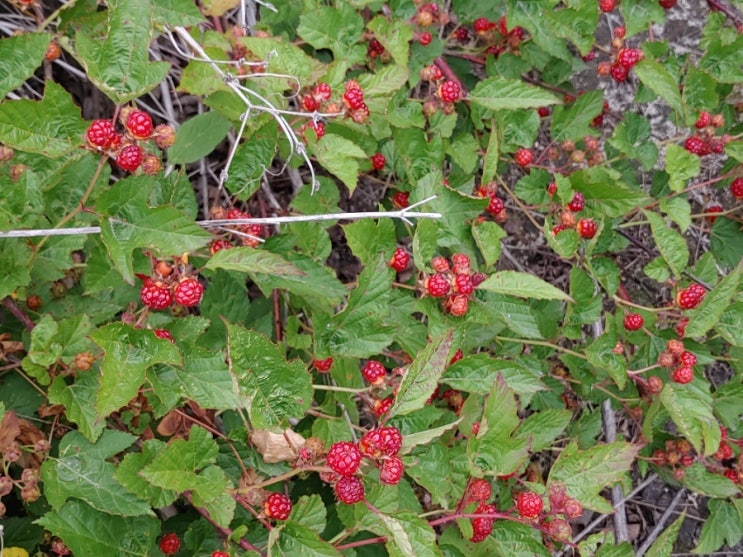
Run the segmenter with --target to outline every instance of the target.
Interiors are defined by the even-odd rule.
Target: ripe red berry
[[[281,493],[271,493],[264,503],[264,513],[267,517],[282,521],[288,519],[292,509],[292,503],[289,497]]]
[[[224,551],[216,550],[211,555],[211,557],[229,557],[229,555],[228,553]]]
[[[409,206],[409,199],[410,193],[408,192],[396,191],[392,198],[392,204],[396,207],[401,208],[405,208]]]
[[[457,274],[454,279],[454,283],[453,287],[454,291],[464,295],[468,295],[473,292],[474,288],[470,275],[466,274]]]
[[[342,476],[352,476],[358,469],[361,461],[362,455],[358,447],[354,443],[344,441],[335,443],[331,446],[326,457],[326,463],[333,471]]]
[[[312,95],[318,102],[323,101],[327,101],[331,98],[332,90],[329,84],[325,83],[319,83],[313,88]]]
[[[701,129],[705,128],[711,124],[711,117],[710,113],[706,111],[701,111],[699,116],[694,125],[697,129]]]
[[[743,199],[743,178],[735,178],[730,184],[730,191],[733,196],[737,199]]]
[[[315,133],[318,140],[322,138],[325,134],[325,125],[323,122],[311,120],[306,125],[306,127],[313,129]]]
[[[582,193],[578,192],[575,192],[571,201],[567,204],[567,208],[571,211],[578,212],[582,211],[585,205],[585,199]]]
[[[361,372],[366,381],[373,385],[381,385],[384,381],[386,377],[386,370],[382,363],[375,360],[369,360],[363,367]]]
[[[395,427],[379,427],[365,433],[359,441],[359,450],[365,455],[372,458],[379,458],[385,456],[396,456],[402,446],[402,436],[399,430]]]
[[[125,124],[125,128],[130,135],[137,139],[147,139],[152,134],[153,128],[153,124],[151,116],[146,112],[139,110],[133,110],[128,114]]]
[[[423,46],[427,46],[431,43],[432,39],[431,33],[427,32],[422,32],[418,34],[417,39],[419,43]]]
[[[468,310],[469,304],[468,296],[462,294],[458,294],[447,298],[445,309],[454,317],[460,317],[466,314]]]
[[[211,242],[210,247],[210,253],[213,255],[218,252],[224,249],[229,249],[233,247],[231,243],[227,240],[223,239],[216,239]]]
[[[685,149],[691,153],[701,156],[705,153],[705,144],[704,140],[699,137],[695,136],[691,136],[686,139],[684,146]]]
[[[479,18],[474,21],[473,26],[475,32],[479,34],[483,34],[494,28],[497,25],[484,17],[483,18]]]
[[[472,501],[486,501],[491,498],[492,492],[491,483],[487,480],[483,478],[479,478],[472,481],[467,489],[467,500]]]
[[[177,534],[171,532],[165,535],[160,541],[159,546],[161,551],[166,555],[172,555],[178,552],[180,545],[180,540]]]
[[[538,517],[541,513],[543,509],[543,505],[542,498],[536,493],[527,491],[519,494],[516,501],[518,514],[523,518],[533,519]]]
[[[161,339],[166,339],[173,343],[175,342],[174,338],[170,332],[168,330],[164,329],[154,329],[153,331],[155,335],[156,336]]]
[[[676,368],[672,371],[671,378],[673,381],[682,384],[686,384],[691,382],[694,377],[693,370],[691,367],[684,366]]]
[[[597,231],[597,224],[594,219],[588,218],[581,218],[577,223],[577,230],[580,236],[585,239],[592,239],[595,235]]]
[[[676,298],[676,302],[679,307],[683,309],[694,309],[701,303],[707,291],[700,285],[696,283],[692,283],[689,287],[678,292]]]
[[[465,27],[460,27],[455,30],[454,35],[455,39],[461,42],[467,42],[470,37],[468,29]]]
[[[533,154],[531,150],[522,148],[516,152],[515,156],[515,160],[518,165],[522,167],[528,167],[532,163],[533,159]]]
[[[434,297],[444,297],[449,293],[451,286],[448,278],[443,273],[437,273],[426,279],[425,287],[428,294]]]
[[[372,167],[376,170],[380,170],[384,169],[386,163],[386,159],[383,154],[379,153],[375,153],[371,158]]]
[[[394,400],[391,396],[381,400],[376,400],[374,403],[374,408],[373,408],[375,415],[379,418],[386,414],[394,402]]]
[[[402,477],[404,468],[402,460],[398,456],[393,456],[383,460],[380,470],[380,474],[379,478],[381,483],[388,485],[395,485],[399,483]]]
[[[323,373],[327,372],[331,369],[334,362],[332,357],[329,357],[325,359],[319,359],[321,360],[315,359],[313,362],[314,367],[320,372]]]
[[[613,37],[618,39],[622,39],[625,37],[626,33],[626,27],[622,26],[618,26],[614,28],[613,33]]]
[[[629,69],[638,63],[644,56],[642,51],[638,49],[632,48],[623,48],[618,52],[617,57],[617,63],[626,68]]]
[[[137,145],[127,145],[120,150],[115,160],[116,164],[121,168],[129,172],[134,172],[141,165],[143,158],[143,153],[141,148]]]
[[[630,69],[629,67],[625,66],[618,62],[615,62],[610,65],[609,73],[614,80],[618,82],[624,82],[628,78]]]
[[[347,88],[342,98],[344,103],[349,109],[353,110],[357,110],[362,109],[364,105],[365,107],[363,91],[357,86],[355,87]]]
[[[150,278],[146,278],[140,290],[140,298],[143,304],[151,309],[160,310],[167,308],[173,303],[173,295],[170,289],[157,282],[153,282]]]
[[[455,353],[452,357],[449,362],[449,365],[452,365],[463,358],[463,352],[461,349],[457,349]]]
[[[715,203],[707,206],[704,210],[704,212],[709,213],[714,213],[716,214],[710,214],[707,218],[708,222],[714,223],[717,218],[716,213],[723,213],[723,207],[720,205]]]
[[[313,112],[317,110],[320,106],[317,100],[313,96],[309,95],[305,95],[302,99],[302,107],[305,111],[309,112]]]
[[[659,5],[665,9],[670,9],[676,6],[677,2],[677,0],[659,0]]]
[[[625,316],[623,322],[624,328],[629,331],[636,331],[642,328],[644,324],[644,320],[642,315],[635,313],[630,313]]]
[[[714,454],[715,458],[721,461],[726,460],[732,459],[734,455],[733,451],[731,447],[728,443],[724,441],[720,443],[718,450]]]
[[[347,476],[342,478],[334,485],[334,489],[337,499],[341,502],[347,504],[352,504],[357,503],[363,500],[365,495],[363,484],[359,478],[355,476]]]
[[[410,261],[410,257],[408,253],[404,248],[398,247],[395,251],[389,263],[389,266],[398,272],[402,272],[407,268]]]
[[[369,42],[367,53],[370,58],[375,58],[379,56],[384,53],[384,47],[376,38],[372,38]]]
[[[186,307],[192,307],[197,305],[200,303],[204,289],[200,282],[194,277],[188,277],[183,279],[176,285],[174,290],[175,300],[177,303]]]
[[[692,367],[697,364],[697,359],[696,355],[688,351],[683,351],[679,356],[679,361],[682,366],[688,367]]]
[[[97,119],[92,121],[86,132],[86,140],[89,145],[94,148],[107,149],[111,147],[116,135],[113,124],[110,120],[101,119]]]
[[[726,469],[723,474],[725,477],[736,483],[738,483],[739,479],[739,475],[738,474],[735,470],[731,469]]]
[[[616,6],[616,0],[599,0],[598,4],[601,11],[607,13],[605,12],[610,12],[614,10]]]
[[[471,263],[470,257],[465,254],[461,253],[454,253],[451,258],[454,272],[457,275],[461,274],[465,274],[469,275],[471,268],[470,269]]]
[[[440,85],[438,89],[438,96],[445,102],[453,103],[459,100],[461,95],[461,88],[458,82],[447,80]]]
[[[479,543],[483,541],[492,533],[494,518],[486,517],[480,517],[476,518],[473,518],[471,522],[472,524],[473,534],[470,540],[473,543]],[[481,501],[475,511],[476,514],[494,514],[497,510],[494,504],[487,505]]]

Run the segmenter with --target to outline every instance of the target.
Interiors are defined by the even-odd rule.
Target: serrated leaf
[[[679,115],[684,115],[684,110],[678,84],[673,76],[664,66],[657,62],[646,58],[634,66],[634,70],[642,83],[652,91],[666,101],[673,110]]]
[[[743,259],[743,231],[738,223],[732,219],[724,218],[717,218],[714,223],[712,228],[710,242],[710,250],[719,264],[734,267]]]
[[[239,145],[231,164],[225,186],[230,192],[244,200],[249,199],[260,187],[260,179],[267,168],[269,168],[276,152],[276,140],[275,127],[271,125],[272,137],[253,137]]]
[[[389,419],[396,415],[404,415],[423,407],[436,389],[439,379],[446,369],[449,354],[453,339],[453,330],[449,331],[426,346],[417,356],[404,375],[397,392],[394,403],[386,415]]]
[[[313,494],[308,496],[304,495],[293,504],[290,516],[288,520],[294,522],[298,523],[320,534],[325,530],[327,512],[322,499],[319,494]]]
[[[73,102],[67,91],[50,79],[45,84],[44,98],[40,101],[33,101],[24,99],[0,103],[0,141],[9,147],[26,152],[40,154],[50,158],[57,158],[67,154],[79,147],[88,124],[80,118],[80,110]]]
[[[386,547],[391,557],[408,557],[414,555],[418,557],[441,557],[442,554],[436,543],[436,535],[429,523],[411,512],[399,512],[392,515],[386,515],[380,512],[377,516],[388,533]]]
[[[161,508],[171,504],[179,496],[175,490],[153,486],[138,474],[148,465],[166,448],[166,444],[159,440],[151,439],[143,442],[141,452],[133,452],[126,455],[116,469],[114,476],[127,490],[138,495],[149,502],[152,507]]]
[[[391,257],[396,245],[396,241],[394,223],[389,219],[381,219],[376,222],[371,219],[362,219],[350,224],[344,225],[343,229],[350,248],[355,256],[359,258],[364,266],[375,265],[379,259],[380,255]]]
[[[498,359],[486,354],[478,354],[467,356],[451,365],[442,377],[442,381],[453,388],[471,393],[488,394],[498,375],[502,375],[510,389],[520,396],[531,394],[547,389],[537,373],[509,359]]]
[[[321,165],[336,176],[353,192],[356,188],[359,172],[359,164],[356,159],[366,159],[367,155],[357,144],[341,136],[328,133],[312,146],[312,151]]]
[[[306,54],[302,48],[287,41],[272,37],[242,37],[240,41],[255,58],[269,61],[267,71],[276,74],[286,74],[294,77],[301,83],[308,82],[313,74],[317,75],[324,71],[324,67],[314,58]],[[282,89],[285,83],[279,80],[278,84]]]
[[[89,36],[84,29],[77,32],[75,43],[79,61],[86,71],[88,79],[117,105],[122,105],[149,92],[160,84],[171,67],[168,62],[149,62],[149,47],[152,37],[152,29],[153,10],[149,0],[113,0],[108,3],[106,33],[104,37]]]
[[[552,137],[555,141],[570,140],[578,140],[591,133],[591,121],[602,112],[604,99],[603,92],[599,91],[591,91],[577,98],[575,102],[568,105],[560,105],[555,107],[552,115],[551,130]],[[567,10],[559,10],[563,12]]]
[[[267,251],[246,247],[236,247],[228,250],[220,250],[212,256],[205,266],[209,269],[222,269],[247,273],[251,276],[258,274],[269,274],[275,276],[305,277],[306,273],[290,262],[278,255]]]
[[[588,508],[603,513],[611,513],[613,508],[610,503],[601,497],[599,493],[603,488],[621,481],[624,476],[631,468],[641,447],[624,442],[619,442],[598,445],[585,451],[579,451],[577,443],[571,442],[560,454],[551,469],[547,485],[557,482],[564,484],[568,495],[580,501],[584,508]]]
[[[671,557],[675,541],[678,536],[681,526],[686,517],[685,512],[682,512],[680,516],[667,528],[661,533],[649,549],[645,555],[647,557]]]
[[[679,430],[689,441],[698,453],[703,453],[706,457],[712,454],[718,449],[720,440],[720,430],[713,412],[713,400],[709,393],[703,390],[699,382],[695,381],[686,385],[681,385],[674,383],[666,383],[660,394],[660,399],[664,407]],[[706,388],[710,387],[705,384]]]
[[[490,110],[513,110],[529,108],[537,108],[561,103],[560,99],[553,94],[543,89],[529,85],[519,80],[500,77],[490,77],[478,83],[466,98],[470,102]]]
[[[688,180],[697,176],[700,172],[701,167],[700,158],[675,144],[669,144],[666,149],[666,170],[670,176],[669,184],[669,188],[675,192],[680,192],[684,190]]]
[[[370,110],[381,100],[385,103],[386,109],[386,99],[379,99],[379,97],[388,97],[397,91],[406,84],[410,75],[410,71],[406,66],[392,65],[382,67],[377,73],[369,73],[360,75],[357,80],[364,93],[364,97],[370,104]],[[406,24],[406,29],[411,29]]]
[[[547,20],[547,24],[557,37],[568,39],[577,47],[582,55],[587,55],[593,45],[595,31],[597,26],[599,13],[590,2],[583,2],[574,6],[553,10],[544,10],[544,15]]]
[[[76,376],[74,383],[67,385],[63,377],[58,377],[51,383],[48,394],[50,403],[63,405],[65,409],[65,416],[78,426],[79,430],[90,443],[94,443],[106,427],[105,421],[99,419],[95,409],[96,398],[99,385],[96,374],[92,373],[84,373]]]
[[[160,531],[161,523],[158,519],[148,516],[126,517],[115,516],[98,511],[80,501],[68,501],[58,512],[49,512],[36,521],[55,535],[61,537],[76,557],[99,557],[103,555],[115,557],[148,557]]]
[[[185,164],[195,162],[212,152],[217,145],[225,139],[233,124],[216,111],[211,111],[193,117],[182,124],[177,130],[175,143],[168,150],[168,162],[172,164]]]
[[[72,431],[65,436],[60,446],[60,458],[45,460],[41,469],[45,496],[53,508],[58,512],[69,498],[81,499],[94,508],[111,515],[128,516],[152,515],[149,504],[127,491],[114,477],[116,466],[105,459],[128,447],[136,440],[135,436],[109,430],[106,430],[94,444],[87,441],[81,433]]]
[[[204,17],[196,6],[189,0],[152,0],[153,10],[153,20],[157,25],[171,27],[180,26],[187,27],[201,24],[204,21]]]
[[[561,290],[555,287],[543,280],[533,275],[527,273],[514,271],[500,271],[493,274],[478,286],[478,289],[523,298],[572,301],[572,298]]]
[[[549,557],[551,554],[540,540],[536,539],[533,533],[533,529],[526,525],[510,521],[498,521],[494,524],[492,534],[488,537],[488,541],[493,540],[491,548],[492,555],[499,557]]]
[[[123,406],[136,396],[140,386],[144,383],[146,369],[157,363],[181,364],[181,357],[176,347],[159,339],[149,330],[137,329],[122,323],[111,323],[91,333],[90,338],[104,350],[104,357],[101,365],[100,385],[96,406],[99,417],[104,417]]]
[[[420,445],[424,445],[435,439],[440,439],[444,433],[454,428],[463,420],[461,418],[453,422],[434,428],[414,433],[409,433],[404,436],[402,447],[399,453],[401,455],[407,454],[414,448]]]
[[[667,226],[664,219],[655,213],[648,211],[642,211],[650,224],[653,237],[663,259],[677,278],[685,268],[689,259],[689,251],[685,240],[678,232],[672,229]]]
[[[505,230],[496,223],[489,221],[472,224],[472,234],[475,241],[485,262],[485,266],[493,266],[498,260],[501,253],[501,240],[507,236]]]
[[[280,530],[278,544],[279,549],[276,553],[283,555],[311,555],[319,557],[341,557],[342,553],[329,543],[321,539],[317,532],[301,524],[288,520]]]
[[[153,485],[157,487],[183,492],[193,488],[197,480],[198,473],[209,465],[215,463],[219,450],[215,441],[205,429],[195,425],[191,427],[188,439],[175,439],[156,455],[148,465],[141,469],[139,475]]]
[[[686,232],[691,224],[691,205],[687,200],[681,197],[663,197],[660,201],[659,206],[662,211],[674,222],[678,225],[682,233]]]
[[[730,502],[712,498],[708,503],[709,513],[703,524],[698,545],[694,548],[693,553],[700,555],[711,555],[725,543],[732,547],[736,546],[743,535],[743,521],[739,510]]]
[[[721,280],[716,287],[706,294],[699,307],[691,312],[685,332],[689,337],[699,337],[705,334],[718,323],[724,312],[729,306],[737,291],[743,275],[743,263],[739,263],[737,267]]]
[[[296,29],[296,33],[316,49],[329,48],[333,53],[336,60],[344,60],[350,65],[356,63],[366,52],[366,48],[355,48],[363,33],[364,21],[354,8],[349,4],[340,4],[338,9],[324,6],[303,13]]]
[[[303,363],[297,360],[290,362],[286,360],[283,352],[267,338],[259,333],[240,326],[228,323],[228,362],[232,373],[237,379],[243,406],[246,410],[253,427],[257,429],[267,429],[282,425],[290,418],[302,418],[312,402],[312,388],[311,377]]]
[[[485,154],[483,158],[481,183],[485,184],[492,181],[496,173],[499,160],[499,138],[498,129],[495,124],[494,119],[490,123],[490,133]]]
[[[397,65],[407,67],[409,58],[410,42],[414,37],[413,29],[403,21],[396,19],[391,20],[386,17],[380,15],[371,20],[366,27],[373,33],[375,37],[390,54]]]
[[[34,74],[35,70],[41,65],[52,35],[45,33],[27,33],[0,39],[0,98],[4,98],[8,93],[19,87]]]
[[[547,408],[535,413],[526,418],[517,429],[515,437],[528,440],[530,441],[530,450],[535,453],[549,447],[555,439],[563,433],[572,419],[573,414],[570,410],[552,409]]]
[[[627,36],[630,37],[638,33],[646,31],[651,21],[659,23],[663,21],[665,17],[663,8],[655,2],[647,2],[643,0],[628,0],[621,3],[619,7],[627,28]]]
[[[722,474],[711,472],[699,463],[696,462],[685,469],[685,474],[682,482],[684,486],[695,492],[708,497],[721,498],[732,498],[737,496],[741,493],[739,487]]]
[[[656,162],[658,155],[658,150],[655,144],[649,140],[651,133],[651,128],[650,123],[644,116],[630,112],[626,113],[621,123],[616,127],[611,139],[609,139],[609,143],[631,158],[635,158],[639,160],[645,170],[650,170]]]

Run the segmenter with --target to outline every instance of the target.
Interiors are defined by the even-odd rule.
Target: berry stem
[[[743,33],[743,23],[738,17],[728,6],[724,4],[719,0],[707,0],[707,4],[712,8],[716,9],[725,15],[734,25],[736,29],[739,34]]]
[[[660,313],[667,312],[669,308],[651,308],[634,303],[619,296],[613,295],[613,300],[619,305],[627,306],[638,309],[648,312],[656,313]]]
[[[630,375],[637,375],[660,367],[662,367],[657,364],[653,364],[653,365],[643,368],[635,370],[627,370],[627,374]]]
[[[496,336],[495,339],[504,342],[512,342],[532,345],[545,346],[582,359],[587,360],[587,357],[583,354],[574,351],[549,342],[525,339],[520,339],[508,337]]]
[[[441,57],[437,57],[434,61],[434,63],[441,71],[445,78],[451,81],[455,82],[459,85],[461,92],[461,97],[465,97],[467,93],[466,89],[461,82],[459,78],[454,72],[446,61]]]
[[[233,533],[231,529],[222,527],[214,521],[206,510],[194,504],[190,492],[183,492],[183,496],[204,519],[211,524],[214,529],[223,537],[226,539],[230,539]],[[261,555],[264,555],[265,553],[245,539],[239,538],[236,543],[244,550],[257,552]]]
[[[340,551],[356,547],[360,547],[373,544],[381,543],[385,543],[388,539],[384,536],[377,536],[379,537],[370,538],[363,540],[359,540],[354,542],[350,542],[346,544],[343,544],[336,546],[336,549]]]
[[[7,296],[2,300],[2,304],[7,308],[9,312],[21,322],[28,331],[32,331],[35,326],[34,322],[23,312],[15,301],[11,296]]]
[[[359,389],[353,388],[341,387],[333,385],[329,385],[313,384],[313,389],[320,390],[340,392],[352,393],[356,394],[369,392],[372,388],[368,387]]]

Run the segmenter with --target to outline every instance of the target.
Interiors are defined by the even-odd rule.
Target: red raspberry
[[[635,313],[630,313],[625,316],[623,322],[624,328],[628,331],[636,331],[642,328],[644,324],[644,320],[642,315]]]
[[[151,116],[146,112],[139,110],[133,110],[128,115],[125,123],[125,127],[128,133],[134,138],[142,140],[149,138],[153,131],[153,124]]]
[[[376,416],[380,418],[387,413],[394,402],[394,399],[390,397],[384,399],[375,401],[373,410]]]
[[[211,557],[230,557],[228,553],[224,551],[216,550],[211,555]]]
[[[488,206],[486,209],[486,211],[494,216],[499,215],[505,209],[505,205],[502,199],[493,194],[490,198]]]
[[[371,158],[372,166],[374,170],[380,170],[384,169],[386,163],[386,159],[383,154],[379,153],[375,153]]]
[[[306,126],[314,130],[318,140],[322,138],[325,134],[325,123],[318,121],[311,121],[306,124]]]
[[[454,291],[464,295],[468,295],[472,293],[474,289],[470,275],[466,274],[459,274],[455,276],[454,283],[453,287]]]
[[[176,286],[174,291],[175,299],[177,303],[186,307],[192,307],[197,305],[200,303],[204,289],[200,282],[194,277],[188,277],[181,280]]]
[[[318,83],[314,88],[312,92],[312,96],[319,102],[323,101],[327,101],[331,98],[332,92],[330,85],[326,83]]]
[[[173,343],[175,342],[174,338],[170,332],[168,330],[164,329],[154,329],[153,332],[158,338],[162,339],[166,339]]]
[[[428,278],[425,283],[425,287],[428,294],[434,297],[444,297],[449,293],[451,286],[448,278],[443,273],[437,273]]]
[[[438,89],[438,96],[445,102],[453,103],[459,100],[461,95],[461,88],[458,82],[449,80],[447,80],[440,85]]]
[[[159,282],[153,282],[150,278],[146,278],[140,290],[140,298],[143,304],[148,307],[155,310],[161,310],[170,306],[173,302],[173,295],[170,289],[164,286]]]
[[[426,32],[419,33],[417,37],[418,42],[423,46],[427,46],[431,43],[432,39],[431,33],[430,33],[426,31]]]
[[[531,150],[522,148],[516,152],[515,156],[515,160],[518,165],[522,167],[528,167],[532,163],[533,159],[533,154]]]
[[[469,300],[467,296],[462,294],[460,294],[449,297],[446,302],[446,310],[452,315],[456,317],[460,317],[466,314],[468,310],[469,304]]]
[[[679,291],[676,297],[676,302],[679,307],[683,309],[694,309],[700,304],[706,292],[702,286],[697,284],[692,284],[687,288]]]
[[[396,456],[402,445],[402,436],[399,430],[395,427],[381,427],[369,431],[363,435],[359,442],[359,450],[365,455],[372,458],[380,458],[383,456]]]
[[[213,255],[219,251],[225,249],[229,249],[233,247],[231,243],[227,240],[223,239],[216,239],[211,242],[210,247],[210,253]]]
[[[473,26],[475,33],[482,34],[486,33],[492,29],[495,28],[496,24],[487,19],[483,17],[484,18],[479,18],[474,21]]]
[[[438,273],[446,273],[450,271],[450,267],[449,262],[446,258],[440,256],[436,256],[431,261],[431,267]]]
[[[725,143],[722,139],[718,138],[711,138],[709,141],[710,151],[716,154],[721,154],[724,150]]]
[[[538,517],[541,513],[543,509],[543,505],[542,498],[537,494],[533,492],[523,492],[518,495],[516,502],[518,514],[523,518],[533,519]]]
[[[342,98],[344,103],[349,109],[354,110],[358,110],[365,106],[364,99],[363,91],[357,87],[348,88],[344,93]]]
[[[623,48],[618,52],[617,57],[617,62],[622,66],[628,69],[632,68],[635,65],[641,60],[642,60],[644,56],[642,51],[638,49],[632,48]]]
[[[401,208],[405,208],[409,206],[409,199],[410,193],[408,192],[397,191],[392,198],[392,204],[396,207]]]
[[[302,106],[305,111],[309,112],[313,112],[317,110],[320,106],[317,100],[313,96],[309,95],[305,95],[302,99]]]
[[[730,469],[726,469],[723,475],[727,478],[736,483],[738,483],[739,477],[738,473],[734,470]]]
[[[455,253],[451,258],[455,274],[465,274],[469,275],[471,268],[470,269],[471,263],[470,258],[465,254],[459,253]]]
[[[361,460],[362,455],[357,446],[353,443],[344,441],[335,443],[331,446],[326,457],[326,463],[333,471],[342,476],[351,476],[358,470]]]
[[[720,443],[718,450],[714,454],[715,458],[721,461],[726,460],[733,458],[734,454],[732,449],[730,445],[724,441]]]
[[[329,358],[319,360],[315,359],[313,362],[314,367],[320,372],[323,373],[327,372],[331,369],[334,362],[332,357],[327,357]]]
[[[410,257],[408,253],[404,248],[398,247],[395,251],[389,263],[389,266],[398,272],[402,272],[407,268],[410,261]]]
[[[677,0],[659,0],[659,5],[665,9],[670,9],[676,6],[677,2]]]
[[[598,5],[599,3],[599,9],[603,12],[610,12],[614,10],[616,6],[616,0],[599,0]]]
[[[614,80],[618,82],[624,82],[628,78],[629,74],[630,68],[623,65],[618,62],[613,62],[610,67],[609,73]]]
[[[127,145],[121,149],[116,157],[115,163],[121,168],[129,172],[134,172],[141,165],[143,158],[143,153],[141,148],[137,145]]]
[[[381,483],[388,485],[397,485],[400,481],[402,477],[404,468],[402,460],[398,456],[393,456],[383,460],[380,470],[380,474],[379,478]]]
[[[711,117],[710,113],[706,111],[701,111],[699,116],[694,125],[697,129],[701,129],[705,128],[711,124]]]
[[[617,26],[613,31],[613,37],[618,39],[622,39],[625,37],[626,33],[626,27],[622,26]]]
[[[366,381],[375,386],[381,385],[384,381],[386,377],[386,370],[382,363],[375,360],[369,360],[363,367],[361,372]]]
[[[579,212],[583,210],[585,205],[585,199],[582,193],[578,192],[575,192],[571,201],[567,204],[567,208],[571,211],[575,212]]]
[[[352,504],[357,503],[363,500],[365,495],[363,484],[359,478],[355,476],[347,476],[342,478],[334,485],[334,489],[336,496],[340,502],[347,504]]]
[[[577,223],[577,230],[580,236],[585,239],[592,239],[595,235],[597,231],[597,225],[594,219],[588,218],[581,218]]]
[[[464,27],[460,27],[455,30],[454,35],[455,39],[461,42],[467,42],[470,37],[468,29]]]
[[[367,55],[371,58],[375,58],[379,56],[384,53],[384,47],[376,38],[372,38],[369,43],[367,50]]]
[[[116,135],[113,124],[110,120],[101,119],[97,119],[92,121],[86,132],[86,140],[89,145],[94,148],[107,149],[111,147]]]
[[[292,503],[289,497],[281,493],[271,493],[264,503],[264,513],[267,517],[282,521],[288,519],[292,509]]]
[[[467,489],[467,501],[486,501],[491,498],[492,493],[491,484],[488,480],[481,478],[480,479],[476,479],[471,482]]]
[[[463,353],[461,349],[457,349],[455,353],[452,357],[449,362],[449,365],[452,365],[463,358]]]
[[[743,199],[743,178],[735,178],[730,184],[729,188],[732,195],[737,199]]]
[[[557,191],[557,185],[555,182],[551,182],[547,187],[547,192],[551,198]]]
[[[506,16],[502,16],[498,21],[497,24],[498,30],[501,35],[505,36],[508,34],[508,30],[507,25]]]
[[[683,351],[679,357],[679,361],[682,366],[689,367],[693,367],[697,362],[697,357],[692,353],[688,351]]]
[[[715,203],[707,206],[703,211],[710,214],[707,218],[708,222],[714,223],[718,216],[710,213],[722,213],[724,209],[721,205]]]
[[[494,518],[486,517],[472,518],[473,536],[469,539],[473,543],[479,543],[483,541],[492,533]],[[481,501],[475,511],[476,514],[494,514],[497,510],[494,504],[487,505]]]
[[[177,534],[171,532],[165,535],[160,541],[159,546],[161,551],[166,555],[172,555],[178,552],[180,545],[180,540]]]
[[[537,112],[540,117],[540,118],[544,118],[550,115],[550,111],[548,107],[539,107],[538,109],[537,107]]]
[[[705,151],[705,142],[699,137],[695,136],[691,136],[685,141],[684,148],[688,151],[699,156],[703,155]]]
[[[366,122],[370,114],[368,107],[365,103],[361,103],[363,104],[357,109],[350,112],[349,116],[354,122],[358,124],[362,124]]]
[[[683,366],[673,370],[671,375],[671,379],[676,382],[682,384],[686,384],[691,382],[694,377],[693,370],[691,367]]]

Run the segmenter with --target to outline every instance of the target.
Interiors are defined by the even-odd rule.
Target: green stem
[[[587,360],[586,356],[580,353],[574,351],[549,342],[533,340],[512,338],[508,337],[496,336],[495,340],[506,342],[511,342],[542,346],[548,347],[582,359]]]
[[[352,388],[341,387],[332,385],[313,384],[313,388],[317,390],[333,391],[338,392],[354,393],[355,394],[369,392],[371,388],[364,388],[360,389]]]

